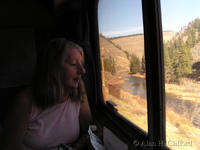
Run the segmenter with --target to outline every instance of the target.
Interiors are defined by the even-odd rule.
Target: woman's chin
[[[71,87],[73,89],[77,89],[78,88],[78,84],[76,84]]]
[[[70,90],[70,91],[78,88],[78,85],[71,85],[73,86],[69,86],[64,89],[69,90]]]

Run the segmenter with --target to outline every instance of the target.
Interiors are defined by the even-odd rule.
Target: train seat
[[[33,71],[36,63],[36,50],[34,33],[34,29],[32,28],[1,28],[0,31],[0,73],[0,119],[2,122],[4,114],[7,110],[9,104],[19,91],[30,83],[32,76]]]

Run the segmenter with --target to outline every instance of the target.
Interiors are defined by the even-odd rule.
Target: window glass
[[[171,149],[176,150],[195,150],[200,149],[200,144],[199,140],[200,134],[200,78],[200,10],[199,8],[200,4],[200,0],[184,0],[178,1],[170,0],[161,0],[162,23],[163,25],[164,59],[165,74],[166,104],[166,134],[167,138],[166,143]]]
[[[146,88],[146,82],[145,75],[146,71],[145,67],[144,50],[144,44],[142,11],[141,0],[99,0],[98,14],[99,26],[99,32],[101,65],[102,81],[102,90],[105,103],[108,99],[118,105],[115,107],[122,116],[139,127],[145,131],[147,131],[147,111]]]

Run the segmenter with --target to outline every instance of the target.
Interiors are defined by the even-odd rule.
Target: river
[[[146,83],[146,79],[144,78],[133,76],[125,75],[121,77],[128,79],[123,83],[116,84],[119,89],[123,89],[129,92],[133,95],[139,96],[146,99],[147,97]],[[166,100],[170,99],[171,100],[177,99],[175,95],[171,93],[166,93]]]
[[[140,96],[143,98],[147,98],[146,82],[146,79],[144,78],[133,76],[125,75],[121,77],[128,79],[123,83],[116,84],[119,89],[123,89],[129,92],[133,95]],[[170,94],[166,93],[166,100],[171,99],[177,99],[175,95],[174,94]]]
[[[141,98],[146,98],[146,79],[139,77],[134,76],[130,76],[126,75],[127,76],[123,76],[121,77],[128,79],[123,83],[117,84],[117,86],[119,89],[123,89],[129,92],[133,95],[137,95],[143,97]]]

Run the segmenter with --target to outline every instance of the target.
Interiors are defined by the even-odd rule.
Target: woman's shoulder
[[[19,104],[27,105],[31,104],[32,99],[32,95],[31,88],[29,87],[27,88],[26,88],[20,91],[15,98],[15,102]]]
[[[9,108],[8,108],[4,122],[4,124],[9,126],[10,124],[15,123],[16,127],[18,125],[26,124],[26,123],[30,116],[32,105],[31,99],[27,92],[26,93],[26,89],[22,89],[24,90],[20,91],[10,104]],[[16,118],[18,118],[18,120],[16,123]]]
[[[14,108],[19,110],[20,111],[24,113],[30,113],[32,105],[31,91],[30,88],[26,88],[24,89],[18,93],[14,100],[12,105],[13,105]]]

